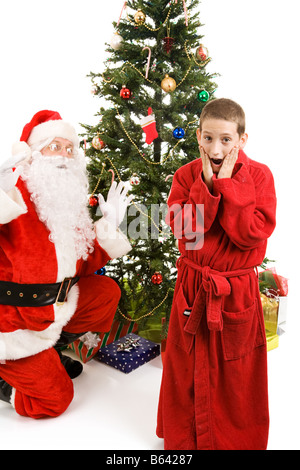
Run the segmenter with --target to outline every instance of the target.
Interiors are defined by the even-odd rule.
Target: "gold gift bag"
[[[271,333],[272,334],[277,334],[278,324],[278,318],[279,302],[280,301],[275,298],[271,298],[262,293],[260,293],[264,317],[265,329]]]

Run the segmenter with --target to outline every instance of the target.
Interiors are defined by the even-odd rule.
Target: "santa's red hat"
[[[76,148],[79,146],[79,139],[74,127],[65,121],[63,121],[59,113],[55,111],[43,110],[35,114],[29,123],[26,124],[24,128],[19,142],[15,143],[12,150],[13,154],[23,151],[31,151],[29,147],[51,138],[53,139],[57,137],[66,139],[72,142]]]

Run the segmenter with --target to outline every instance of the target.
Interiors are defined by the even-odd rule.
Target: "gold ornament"
[[[166,74],[164,79],[162,80],[161,85],[162,89],[166,92],[173,92],[176,88],[176,81],[171,77],[167,74]]]
[[[141,25],[143,25],[145,23],[146,17],[145,13],[141,10],[139,9],[134,16],[135,23],[140,26]]]

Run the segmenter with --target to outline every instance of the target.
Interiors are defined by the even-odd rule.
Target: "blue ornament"
[[[95,274],[100,275],[105,275],[106,271],[105,267],[103,267],[101,268],[95,272]]]
[[[178,127],[173,130],[173,137],[177,139],[181,139],[185,136],[185,132],[183,128],[179,127]]]

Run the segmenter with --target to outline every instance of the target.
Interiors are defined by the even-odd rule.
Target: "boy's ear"
[[[200,145],[201,133],[200,128],[197,128],[196,133],[198,142]]]
[[[244,133],[240,138],[239,148],[240,147],[242,149],[244,148],[247,142],[248,138],[248,134]]]

